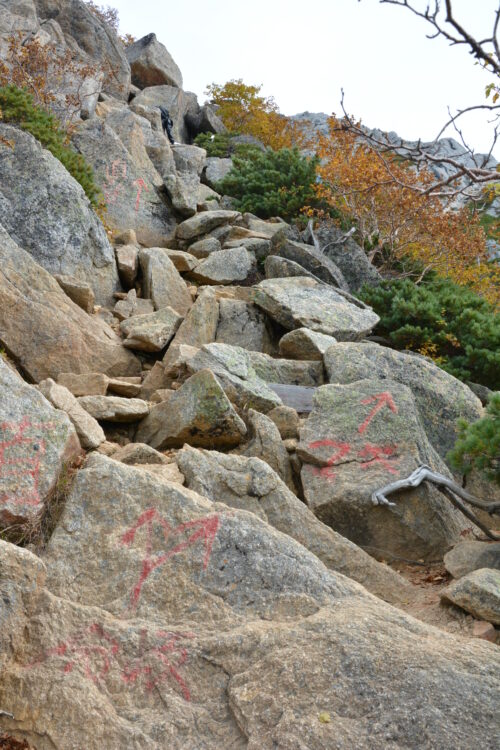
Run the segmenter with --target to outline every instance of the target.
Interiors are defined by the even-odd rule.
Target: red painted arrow
[[[386,406],[394,413],[398,413],[398,410],[392,396],[389,392],[385,392],[368,397],[361,402],[364,405],[375,403],[374,407],[363,423],[359,426],[358,430],[360,434],[363,434],[375,416]]]
[[[142,178],[137,178],[133,183],[133,185],[138,187],[138,190],[135,205],[135,211],[138,211],[140,202],[141,193],[143,188],[147,190],[148,190],[147,184],[145,182]]]

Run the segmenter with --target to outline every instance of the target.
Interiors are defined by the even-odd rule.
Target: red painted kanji
[[[188,658],[188,651],[182,641],[194,637],[194,633],[181,633],[166,631],[157,631],[153,637],[153,645],[147,642],[152,639],[145,628],[141,633],[141,641],[138,657],[123,670],[122,677],[125,683],[132,684],[143,682],[147,691],[149,691],[172,678],[178,684],[185,700],[190,701],[191,697],[189,688],[180,670]]]
[[[336,449],[336,452],[329,457],[324,467],[312,467],[313,474],[320,476],[331,482],[336,476],[333,466],[346,456],[350,451],[351,447],[348,443],[344,443],[329,439],[322,439],[324,440],[314,441],[308,444],[308,448],[313,450],[317,448],[326,447],[332,447]]]
[[[183,551],[199,541],[203,541],[205,549],[203,568],[206,569],[210,559],[213,543],[219,527],[219,517],[215,515],[190,521],[173,528],[166,520],[161,517],[155,508],[151,508],[142,513],[136,523],[122,536],[122,543],[128,545],[132,544],[139,529],[146,525],[147,536],[146,543],[146,554],[142,562],[142,567],[139,579],[132,592],[132,606],[136,606],[144,583],[154,570],[164,564],[167,560]],[[152,555],[153,528],[154,523],[160,526],[166,543],[173,537],[189,534],[188,538],[181,541],[168,551],[158,555]]]
[[[365,405],[376,403],[372,410],[362,424],[359,426],[358,431],[361,435],[364,433],[375,416],[386,406],[394,413],[399,412],[392,396],[389,392],[382,392],[382,393],[371,396],[365,399],[361,403]]]
[[[369,469],[375,464],[381,464],[389,473],[396,474],[398,473],[393,464],[398,461],[396,457],[397,446],[393,445],[383,446],[379,446],[368,443],[357,453],[358,457],[364,461],[361,465],[361,469]],[[389,463],[392,458],[393,463]]]
[[[119,643],[109,635],[99,623],[94,623],[85,630],[77,633],[67,640],[46,651],[42,657],[27,667],[34,667],[54,658],[59,658],[61,662],[61,669],[66,674],[71,673],[77,664],[82,667],[87,678],[97,685],[109,672],[119,650]]]
[[[0,423],[0,505],[11,501],[18,505],[26,505],[35,506],[40,504],[39,483],[40,465],[46,450],[46,444],[44,440],[38,437],[28,437],[29,430],[52,429],[56,427],[55,423],[33,424],[26,415],[20,422],[6,422]],[[32,481],[26,489],[27,479]],[[10,434],[10,439],[3,438]],[[2,490],[2,486],[8,488]]]
[[[106,181],[103,187],[106,203],[111,204],[115,204],[123,187],[123,182],[127,176],[127,165],[124,161],[118,160],[114,160],[110,166],[106,165],[105,171],[106,177]]]

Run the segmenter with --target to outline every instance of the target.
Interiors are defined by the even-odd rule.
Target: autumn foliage
[[[259,95],[263,86],[245,85],[241,79],[230,81],[223,85],[212,83],[207,89],[205,93],[209,96],[212,103],[218,106],[218,114],[229,131],[233,133],[241,133],[251,135],[258,139],[265,145],[277,150],[302,145],[302,130],[298,124],[281,114],[273,97],[264,97]]]
[[[433,176],[425,169],[416,170],[412,164],[394,155],[377,153],[370,145],[359,142],[351,132],[343,130],[341,122],[332,117],[329,122],[329,134],[318,136],[317,151],[321,161],[318,171],[320,179],[316,187],[317,197],[339,212],[356,226],[359,239],[373,262],[391,275],[397,266],[402,275],[414,273],[416,262],[420,274],[432,270],[461,284],[468,284],[493,301],[497,297],[500,278],[498,267],[488,263],[486,237],[478,216],[470,207],[450,210],[437,196],[420,195],[411,189],[412,185],[424,186],[432,182]]]

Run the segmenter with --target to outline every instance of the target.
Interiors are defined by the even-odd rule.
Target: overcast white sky
[[[447,105],[456,108],[483,102],[485,86],[492,78],[475,63],[464,47],[450,47],[443,39],[429,40],[427,24],[404,9],[368,0],[218,0],[108,0],[119,11],[121,31],[140,37],[153,31],[172,55],[183,73],[185,89],[196,92],[202,101],[207,84],[241,77],[247,84],[263,84],[263,93],[274,96],[282,112],[288,115],[303,111],[339,113],[340,89],[345,88],[347,111],[361,118],[367,126],[397,131],[403,138],[431,140],[436,135],[447,116]],[[454,0],[455,14],[467,29],[481,37],[491,34],[493,14],[499,0]],[[476,151],[489,150],[491,131],[486,115],[476,117],[465,131]],[[413,0],[425,8],[427,0]],[[495,154],[500,160],[500,147]]]

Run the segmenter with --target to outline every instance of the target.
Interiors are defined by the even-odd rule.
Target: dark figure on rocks
[[[161,119],[162,127],[164,132],[167,136],[171,144],[175,143],[172,133],[173,122],[171,118],[168,110],[164,107],[160,105]]]

